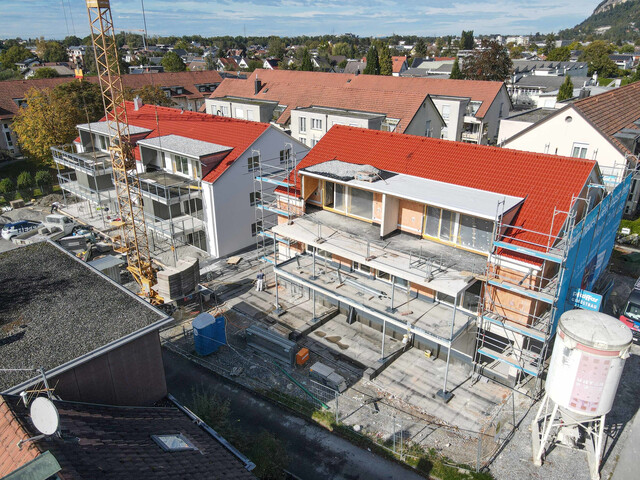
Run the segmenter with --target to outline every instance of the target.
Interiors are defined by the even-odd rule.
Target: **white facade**
[[[605,183],[621,180],[624,172],[624,167],[628,165],[628,160],[622,152],[615,146],[606,137],[571,106],[569,106],[528,129],[505,140],[501,146],[507,148],[534,152],[596,160],[602,173]],[[639,190],[634,179],[629,199],[625,207],[625,214],[633,214],[638,202]]]
[[[290,124],[291,136],[306,145],[312,147],[330,130],[333,125],[344,125],[369,129],[380,130],[383,122],[385,119],[385,114],[364,114],[360,112],[348,111],[341,111],[337,109],[312,108],[292,109]]]
[[[202,182],[202,195],[208,250],[212,257],[217,258],[228,255],[255,244],[252,225],[256,222],[255,209],[250,200],[254,190],[254,171],[249,168],[249,158],[259,153],[262,162],[276,165],[280,165],[280,152],[292,146],[297,163],[303,159],[309,149],[274,127],[269,127],[214,183]]]

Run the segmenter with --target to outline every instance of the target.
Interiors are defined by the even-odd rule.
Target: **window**
[[[99,135],[97,136],[99,148],[103,150],[107,150],[108,148],[108,144],[106,138],[106,137]]]
[[[436,298],[438,302],[443,303],[450,305],[454,305],[455,299],[455,297],[440,292],[436,292]]]
[[[186,157],[177,155],[174,158],[175,162],[175,166],[176,172],[178,172],[183,174],[188,175],[189,171],[189,161]]]
[[[378,270],[377,270],[376,274],[376,278],[383,280],[390,281],[391,279],[390,273],[389,275],[388,273]]]
[[[493,222],[489,220],[462,214],[460,214],[460,222],[458,234],[458,243],[465,247],[477,250],[488,251],[491,244],[491,238],[493,234]]]
[[[574,143],[573,146],[572,153],[572,157],[582,158],[586,158],[587,151],[588,147],[588,144]]]
[[[321,130],[322,128],[322,119],[311,118],[311,128],[317,130]]]
[[[261,193],[259,192],[250,192],[250,205],[253,206],[258,202],[261,200]]]
[[[369,275],[371,273],[371,269],[370,267],[366,265],[360,264],[357,262],[353,262],[353,270],[356,270]]]
[[[258,168],[259,166],[259,158],[258,154],[248,158],[248,171],[252,171]]]
[[[307,145],[307,139],[304,137],[299,137],[299,142],[300,140],[303,144]]]
[[[476,281],[468,288],[464,292],[461,301],[461,308],[472,312],[477,313],[480,303],[481,288],[482,284],[478,281]]]
[[[431,120],[427,120],[426,122],[425,129],[425,136],[427,137],[431,137]]]
[[[175,452],[178,451],[195,450],[199,449],[189,440],[182,434],[166,434],[164,435],[151,435],[151,438],[165,451]]]
[[[442,117],[445,122],[448,122],[450,115],[450,105],[447,104],[442,106]]]
[[[8,147],[13,145],[10,133],[9,132],[5,132],[6,139]]]
[[[334,195],[334,208],[342,212],[345,212],[345,193],[346,187],[341,184],[335,184]]]
[[[226,106],[220,106],[220,112],[222,116],[228,116],[229,114],[229,108]]]
[[[252,223],[251,226],[251,233],[252,237],[255,237],[258,233],[262,232],[262,221],[257,221],[256,223]]]
[[[333,208],[334,202],[334,192],[335,184],[332,182],[325,182],[323,205],[327,207]]]
[[[251,122],[254,118],[253,111],[251,110],[247,110],[247,120],[251,120]]]
[[[430,206],[427,209],[426,223],[424,232],[425,235],[433,237],[440,238],[441,240],[453,242],[454,240],[454,232],[457,214],[448,210]]]
[[[318,140],[314,138],[313,140],[312,138],[311,145],[312,147],[316,145],[318,142]]]
[[[235,117],[241,119],[243,119],[244,118],[243,111],[241,108],[236,108],[235,111]]]
[[[302,132],[306,132],[306,117],[300,117],[299,120],[299,131]]]
[[[367,219],[371,219],[373,210],[373,192],[353,188],[349,188],[350,198],[348,214],[349,214]]]
[[[287,150],[281,150],[280,153],[280,163],[283,164],[288,162],[290,158],[290,149],[285,149]]]

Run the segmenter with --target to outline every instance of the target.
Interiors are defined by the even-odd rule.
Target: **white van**
[[[75,223],[68,217],[64,215],[60,214],[50,214],[45,217],[43,224],[51,231],[62,231],[66,234],[71,234],[75,225]]]

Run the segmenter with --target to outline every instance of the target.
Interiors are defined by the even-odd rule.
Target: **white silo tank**
[[[561,409],[587,417],[596,417],[605,415],[611,410],[624,365],[632,342],[632,333],[628,327],[615,318],[600,312],[579,309],[566,312],[560,317],[545,388],[548,395]]]

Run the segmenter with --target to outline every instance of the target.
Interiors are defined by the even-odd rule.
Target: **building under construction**
[[[278,223],[264,234],[275,241],[265,256],[272,263],[277,285],[305,292],[312,301],[339,305],[349,324],[358,321],[380,331],[380,363],[394,361],[385,354],[385,342],[393,337],[446,361],[439,395],[448,401],[452,385],[446,382],[450,362],[465,364],[474,371],[510,386],[537,379],[543,371],[559,314],[570,308],[599,308],[590,301],[607,294],[603,280],[632,176],[626,175],[619,185],[605,185],[595,161],[464,144],[335,125],[286,179],[277,178],[275,210],[280,214]]]

